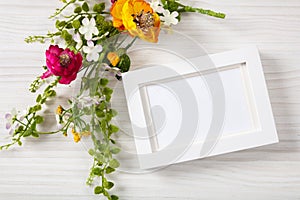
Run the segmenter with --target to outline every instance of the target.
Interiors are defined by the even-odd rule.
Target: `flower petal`
[[[12,118],[12,114],[8,113],[5,114],[5,119],[7,120],[11,120]]]
[[[82,23],[84,26],[88,26],[90,22],[88,18],[84,18],[82,21]]]
[[[8,123],[6,123],[6,129],[9,130],[11,128],[12,124]]]

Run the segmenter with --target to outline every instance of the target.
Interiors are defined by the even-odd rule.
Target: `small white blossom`
[[[94,43],[91,41],[89,41],[87,42],[88,46],[83,46],[83,52],[87,54],[86,58],[88,62],[94,61],[98,61],[99,57],[99,53],[102,51],[102,47],[103,46],[99,45],[94,46]]]
[[[160,1],[161,0],[152,0],[150,3],[151,8],[157,13],[163,13],[165,9],[163,7]]]
[[[6,129],[10,130],[11,129],[14,122],[14,120],[13,120],[17,115],[17,110],[14,108],[10,113],[6,113],[5,115],[6,123]]]
[[[169,10],[165,10],[163,13],[163,16],[160,17],[162,21],[163,21],[166,26],[170,26],[171,24],[176,25],[178,22],[178,18],[177,20],[178,15],[179,15],[177,11],[175,11],[171,13],[170,12]]]
[[[18,128],[19,127],[19,123],[15,123],[15,120],[21,121],[21,123],[24,119],[24,117],[26,113],[26,111],[24,111],[21,113],[23,114],[18,117],[18,113],[19,114],[15,108],[9,113],[7,113],[5,114],[6,124],[6,128],[9,132],[9,134],[13,134],[14,130]]]
[[[78,33],[74,35],[73,38],[76,43],[77,43],[75,48],[78,50],[82,47],[83,43],[82,39],[81,38],[79,33]]]
[[[119,68],[115,67],[110,67],[109,65],[105,64],[104,63],[103,69],[108,72],[109,72],[109,75],[113,76],[113,77],[117,75],[120,77],[122,76],[122,74]]]
[[[83,96],[79,97],[77,100],[76,98],[78,108],[81,109],[85,107],[90,107],[94,105],[98,105],[100,102],[104,100],[103,98],[99,98],[98,96],[93,97],[87,96]]]
[[[84,34],[86,40],[91,40],[93,35],[94,33],[94,35],[98,35],[99,34],[99,30],[97,29],[95,19],[93,18],[92,17],[90,21],[88,18],[84,18],[82,21],[83,27],[82,25],[79,29],[79,32],[82,34]]]

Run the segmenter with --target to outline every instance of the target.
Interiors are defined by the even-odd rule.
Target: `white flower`
[[[93,35],[93,34],[98,35],[99,33],[98,29],[96,27],[96,23],[94,18],[91,18],[91,20],[87,19],[89,18],[84,18],[82,21],[83,26],[80,27],[79,30],[80,33],[85,35],[85,39],[87,40],[91,40]]]
[[[103,97],[100,98],[99,96],[92,97],[83,95],[82,96],[75,98],[74,97],[74,102],[76,102],[76,107],[79,109],[89,108],[93,106],[93,105],[97,105],[101,103],[101,102],[106,99]]]
[[[14,107],[10,113],[6,113],[5,115],[6,123],[6,128],[9,132],[9,134],[13,134],[14,130],[18,128],[20,124],[18,124],[20,123],[15,121],[17,120],[22,122],[24,119],[24,117],[26,113],[26,111],[23,111],[21,116],[18,117],[18,113],[16,109]]]
[[[83,52],[87,54],[86,58],[88,62],[94,61],[98,61],[99,57],[99,53],[102,51],[102,47],[103,46],[99,45],[94,46],[94,43],[91,41],[89,41],[87,42],[88,46],[83,46]]]
[[[83,42],[81,38],[79,33],[78,33],[74,35],[73,38],[76,43],[77,43],[75,48],[78,50],[82,47]]]
[[[179,15],[177,11],[175,11],[171,13],[170,12],[169,10],[165,10],[163,13],[164,16],[162,16],[160,17],[162,21],[163,21],[165,25],[170,26],[171,24],[176,25],[178,22],[177,16]]]
[[[122,74],[119,68],[115,67],[110,67],[109,65],[105,64],[104,64],[103,68],[104,70],[109,72],[109,75],[113,76],[113,77],[117,75],[120,77],[122,76]]]
[[[100,98],[97,96],[93,97],[87,96],[82,96],[77,99],[76,100],[78,104],[79,105],[77,105],[79,109],[81,109],[85,107],[91,107],[91,106],[99,104],[100,102],[104,100],[104,98]]]
[[[14,108],[10,113],[6,113],[5,115],[6,123],[6,129],[10,130],[11,129],[13,124],[14,124],[14,118],[16,118],[17,114],[17,110]]]
[[[160,0],[152,0],[150,3],[151,8],[157,13],[163,13],[165,9],[161,6],[161,4]]]

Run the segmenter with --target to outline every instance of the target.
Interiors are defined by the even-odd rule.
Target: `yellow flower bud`
[[[74,134],[74,142],[78,143],[81,139],[80,135],[77,133],[78,134]]]
[[[60,105],[59,105],[56,110],[56,114],[58,115],[62,115],[63,111],[64,111],[63,107]]]
[[[107,54],[107,58],[114,67],[119,63],[120,59],[117,53],[115,52],[110,52]]]

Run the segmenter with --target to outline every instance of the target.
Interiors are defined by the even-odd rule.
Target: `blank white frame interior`
[[[211,97],[203,76],[207,78],[217,71],[211,71],[211,70],[196,72],[180,69],[180,78],[172,74],[157,73],[158,67],[151,67],[126,73],[123,78],[125,94],[127,99],[129,114],[132,124],[137,152],[140,157],[140,164],[141,168],[151,168],[201,158],[199,152],[207,135],[212,118],[212,104]],[[259,54],[255,47],[251,47],[212,55],[209,57],[216,67],[224,88],[225,106],[225,118],[220,138],[207,156],[211,156],[255,147],[278,142],[278,139],[269,98]],[[152,157],[168,146],[176,137],[182,119],[180,102],[176,98],[176,94],[170,92],[169,88],[175,88],[181,81],[185,81],[192,89],[198,105],[190,105],[197,107],[199,111],[199,124],[196,136],[190,147],[176,160],[163,162],[160,158],[155,162],[149,162],[149,159],[156,160]],[[193,62],[200,62],[201,58],[195,58]],[[148,159],[146,155],[151,155]]]

